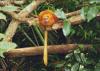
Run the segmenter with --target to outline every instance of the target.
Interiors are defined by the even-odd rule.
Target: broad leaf
[[[0,34],[0,40],[5,37],[5,35],[1,33]]]
[[[0,19],[6,20],[6,16],[2,13],[0,13]]]
[[[88,22],[92,20],[92,19],[96,17],[96,16],[99,11],[97,7],[98,6],[94,6],[90,7],[84,7],[80,10],[82,18],[85,20],[89,21]]]
[[[79,49],[75,49],[77,50],[74,50],[74,55],[76,60],[81,63],[81,60],[80,55],[81,51]]]
[[[71,24],[67,21],[66,20],[64,21],[63,30],[62,28],[64,36],[68,36],[70,34],[71,30]]]
[[[73,51],[75,52],[73,53],[77,53],[78,54],[82,52],[78,49],[77,49]]]
[[[80,56],[83,63],[86,63],[86,58],[84,53],[81,53]]]
[[[80,14],[85,21],[86,19],[87,14],[88,10],[88,7],[84,7],[80,10]]]
[[[95,71],[100,71],[100,63],[97,63],[95,67]]]
[[[20,8],[19,7],[11,5],[7,6],[5,6],[0,8],[2,11],[8,11],[9,12],[16,11]]]
[[[57,63],[56,68],[60,68],[64,66],[65,62],[63,62],[58,64]]]
[[[98,12],[98,10],[96,6],[92,7],[91,7],[88,12],[87,15],[87,20],[88,22],[92,20],[94,18],[95,18]]]
[[[17,47],[18,46],[14,43],[3,41],[1,42],[0,43],[0,56],[4,58],[3,54],[4,52],[8,52],[8,51]]]
[[[79,61],[81,64],[81,59],[79,55],[80,54],[76,54],[76,52],[74,55],[78,63]]]
[[[89,0],[89,1],[91,4],[96,3],[100,3],[100,0]]]
[[[81,66],[80,64],[79,71],[87,71],[82,64]]]
[[[66,19],[66,15],[65,14],[61,9],[57,9],[55,12],[55,14],[58,18],[62,19]]]
[[[79,65],[79,63],[76,63],[72,66],[71,71],[78,71]]]
[[[65,59],[70,59],[68,58],[72,57],[73,53],[70,53],[66,55]]]

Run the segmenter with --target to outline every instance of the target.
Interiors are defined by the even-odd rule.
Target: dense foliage
[[[5,59],[1,58],[1,62],[8,64],[7,68],[8,66],[9,71],[11,71],[10,69],[11,66],[19,71],[99,71],[100,69],[100,54],[99,56],[100,51],[98,49],[100,42],[100,19],[96,18],[97,13],[99,13],[100,11],[100,1],[98,0],[59,0],[46,0],[48,1],[40,5],[37,9],[33,11],[33,14],[37,15],[42,11],[48,9],[55,11],[56,11],[56,15],[58,12],[58,15],[57,15],[60,19],[64,21],[64,25],[63,29],[49,31],[49,40],[48,38],[49,45],[51,45],[56,44],[54,45],[70,43],[75,43],[79,44],[80,47],[77,49],[68,54],[61,54],[49,55],[49,64],[46,68],[43,64],[42,60],[42,56],[35,56],[16,58],[12,59],[6,58]],[[35,25],[30,26],[25,23],[24,23],[20,25],[19,26],[14,36],[12,41],[16,43],[11,43],[11,44],[12,45],[7,47],[8,48],[7,50],[1,51],[4,49],[0,49],[0,54],[3,58],[3,55],[2,55],[4,51],[8,51],[9,48],[9,47],[13,46],[12,48],[15,48],[17,43],[18,47],[23,47],[36,46],[43,45],[44,41],[43,34],[43,30],[38,26],[33,26]],[[3,42],[3,44],[2,43],[2,39],[1,38],[4,38],[4,34],[8,26],[12,19],[12,17],[4,13],[0,13],[0,20],[0,34],[0,41],[1,39],[0,45],[1,43],[0,47],[6,47],[4,46],[3,45],[11,45],[7,43],[8,42]],[[81,14],[80,14],[84,19],[85,21],[80,24],[72,26],[73,25],[68,25],[71,23],[67,21],[64,19],[70,18],[65,16],[65,13],[68,13],[76,10],[80,10]],[[23,5],[18,6],[20,7],[12,6],[4,7],[0,7],[1,10],[16,11],[19,7],[22,11],[22,9],[32,2],[32,0],[27,0],[27,2]],[[92,49],[88,50],[85,50],[82,44],[90,44],[92,45]],[[2,64],[0,64],[0,68],[2,68]],[[66,30],[68,31],[65,31]]]

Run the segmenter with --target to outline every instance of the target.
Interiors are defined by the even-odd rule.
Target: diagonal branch
[[[4,41],[11,41],[13,36],[14,36],[15,33],[18,26],[20,22],[17,20],[13,19],[9,25],[7,29],[5,34],[6,36],[4,39]],[[34,0],[34,1],[21,11],[18,15],[20,18],[23,18],[29,15],[32,11],[38,7],[38,5],[42,3],[44,1],[42,0]]]

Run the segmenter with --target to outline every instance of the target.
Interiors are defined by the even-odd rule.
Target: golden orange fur
[[[48,33],[47,28],[51,27],[49,28],[51,28],[53,24],[57,21],[57,18],[53,12],[49,10],[45,10],[45,11],[40,12],[38,19],[39,17],[39,22],[42,27],[45,28],[44,37],[44,49],[43,60],[45,65],[47,66],[48,62],[48,54],[47,47]]]
[[[46,10],[41,12],[40,11],[39,17],[39,21],[41,26],[46,27],[51,27],[57,20],[57,18],[54,13],[50,10]]]

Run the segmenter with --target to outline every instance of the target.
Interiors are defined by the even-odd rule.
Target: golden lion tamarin
[[[48,54],[47,47],[48,33],[47,28],[53,27],[51,26],[57,21],[57,17],[55,16],[54,12],[53,12],[50,10],[46,10],[41,12],[40,11],[39,17],[38,15],[40,25],[45,29],[44,36],[44,49],[43,60],[45,65],[47,66],[48,62]]]

